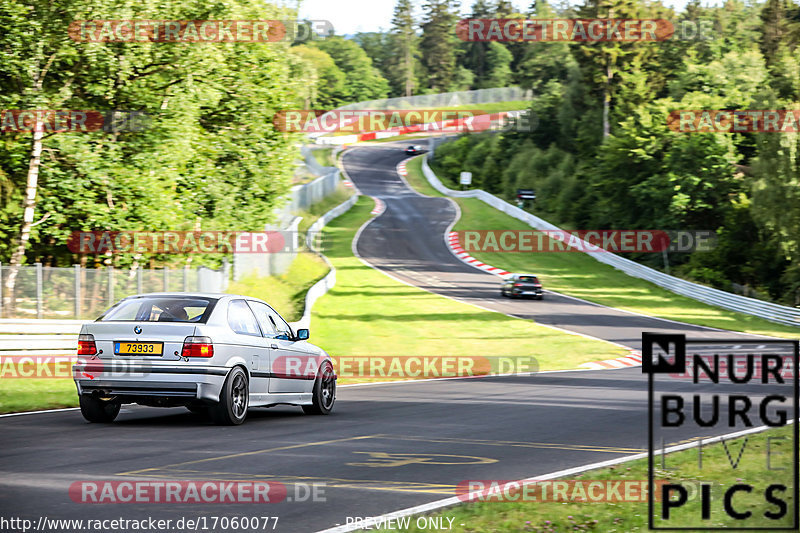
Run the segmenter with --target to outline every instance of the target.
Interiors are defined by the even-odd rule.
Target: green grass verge
[[[312,149],[312,154],[316,161],[322,166],[334,166],[334,162],[332,158],[333,147],[327,147],[323,148],[318,148]]]
[[[328,273],[329,269],[326,263],[316,254],[305,250],[297,255],[287,272],[283,275],[266,277],[248,276],[236,282],[230,282],[227,293],[242,294],[262,299],[268,302],[289,322],[300,320],[304,310],[304,301],[307,290]],[[347,200],[354,192],[340,183],[336,191],[303,211],[295,213],[302,218],[297,230],[304,235],[308,228],[323,214]]]
[[[263,299],[268,302],[289,321],[297,321],[303,314],[305,293],[311,286],[328,273],[329,269],[325,262],[315,254],[307,252],[300,252],[285,275],[260,278],[251,275],[239,281],[230,283],[227,292],[237,294],[244,294]],[[0,413],[9,413],[23,411],[77,406],[77,396],[73,379],[55,378],[49,379],[21,378],[19,379],[0,379]],[[303,217],[299,230],[303,232],[324,213],[343,202],[354,193],[350,189],[340,185],[337,191],[304,211],[296,214]]]
[[[247,276],[238,281],[231,282],[226,292],[233,294],[240,294],[262,299],[270,303],[286,320],[290,322],[299,320],[303,314],[305,294],[310,287],[328,273],[329,269],[325,262],[315,254],[310,252],[299,252],[287,272],[282,275],[265,277]]]
[[[77,406],[78,402],[76,387],[72,379],[58,378],[49,379],[3,378],[0,382],[0,413],[7,413]]]
[[[371,199],[362,197],[353,209],[330,223],[326,228],[326,240],[332,244],[326,253],[337,269],[337,285],[315,305],[312,315],[312,340],[335,356],[406,356],[473,355],[475,344],[480,343],[482,352],[509,357],[536,358],[540,369],[568,369],[585,362],[621,356],[625,351],[610,344],[560,332],[497,313],[491,313],[402,284],[364,265],[352,255],[350,245],[355,232],[369,217],[373,204]],[[247,278],[229,285],[228,292],[245,294],[266,299],[288,320],[296,320],[302,313],[302,300],[308,287],[327,273],[327,265],[310,253],[300,253],[285,276],[264,278]],[[0,413],[77,406],[77,397],[72,379],[0,379]],[[340,383],[375,380],[343,378]]]
[[[351,251],[351,242],[358,228],[369,219],[373,201],[363,196],[352,209],[326,226],[327,256],[337,270],[337,284],[316,303],[312,313],[312,340],[334,356],[429,356],[448,355],[465,356],[489,354],[513,357],[535,357],[540,369],[563,369],[574,368],[581,363],[621,356],[626,351],[611,344],[561,332],[531,322],[487,311],[403,284],[363,264]],[[475,353],[480,344],[480,354]]]
[[[608,306],[662,318],[723,329],[796,339],[800,334],[800,328],[774,323],[757,317],[725,310],[673,293],[646,281],[629,276],[582,253],[533,252],[521,253],[486,252],[471,252],[472,256],[488,264],[512,272],[532,273],[539,276],[545,288]],[[461,209],[462,215],[453,230],[529,230],[530,226],[476,199],[455,198]],[[409,184],[424,194],[441,196],[427,181],[421,172],[422,155],[407,164]]]
[[[316,254],[300,252],[285,275],[260,278],[248,276],[237,282],[230,282],[228,289],[229,293],[248,295],[263,299],[268,302],[289,321],[296,321],[302,316],[305,295],[308,288],[328,273],[328,266]],[[34,378],[0,378],[0,413],[6,413],[64,407],[74,407],[79,405],[74,382],[69,378],[54,378],[50,379]]]
[[[765,468],[767,437],[787,437],[782,441],[771,441],[771,451],[781,453],[774,455],[775,465],[789,466],[791,457],[792,427],[788,426],[748,436],[745,450],[736,469],[732,469],[722,444],[707,445],[703,447],[703,468],[699,470],[696,448],[667,455],[665,459],[669,473],[656,471],[655,479],[668,479],[670,483],[688,483],[707,482],[712,484],[711,518],[702,525],[709,527],[742,527],[741,522],[728,517],[723,510],[722,502],[724,491],[733,484],[742,483],[753,485],[754,489],[751,494],[737,493],[733,501],[736,509],[741,512],[749,510],[759,517],[756,524],[748,523],[748,527],[786,527],[792,525],[791,467],[784,471],[770,471]],[[452,532],[555,532],[572,531],[631,532],[648,530],[648,509],[646,501],[609,503],[571,501],[567,502],[517,501],[499,502],[497,497],[483,501],[460,505],[428,516],[442,518],[445,525],[452,518]],[[642,459],[573,476],[569,479],[598,480],[647,480],[648,460]],[[656,527],[699,527],[700,501],[694,489],[688,489],[691,499],[686,505],[674,511],[669,522],[656,521]],[[765,503],[763,491],[769,484],[782,482],[790,489],[783,493],[775,493],[786,502],[789,511],[783,519],[773,521],[762,518],[764,510],[777,511],[777,506]],[[744,437],[726,442],[734,461],[744,442]],[[416,515],[410,522],[410,527],[398,529],[407,532],[429,531],[416,527]],[[656,502],[654,513],[660,514],[660,504]]]
[[[298,231],[304,232],[321,216],[328,211],[344,202],[355,193],[353,189],[346,187],[340,182],[336,190],[331,194],[319,202],[312,204],[308,209],[297,212],[294,214],[303,218],[298,227]]]

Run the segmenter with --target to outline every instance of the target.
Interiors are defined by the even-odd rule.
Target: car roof
[[[255,298],[244,296],[225,293],[213,293],[191,292],[154,292],[152,293],[143,293],[126,297],[125,299],[131,299],[147,297],[159,297],[182,298],[209,298],[220,299],[228,297],[234,297],[251,299],[255,299]]]

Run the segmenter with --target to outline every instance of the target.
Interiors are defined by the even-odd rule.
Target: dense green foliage
[[[705,40],[671,40],[654,43],[532,43],[517,57],[516,82],[535,91],[531,109],[538,121],[533,131],[509,131],[462,137],[437,149],[435,170],[454,184],[460,170],[473,171],[473,185],[514,201],[517,188],[533,188],[538,193],[533,212],[567,228],[712,229],[718,234],[718,246],[712,252],[668,255],[672,273],[728,290],[767,297],[791,305],[800,304],[800,137],[795,133],[679,133],[667,128],[669,111],[692,109],[800,109],[800,6],[785,0],[770,0],[765,4],[752,5],[730,0],[723,7],[702,7],[697,3],[678,16],[657,3],[628,0],[590,1],[574,10],[558,11],[539,1],[535,9],[545,17],[587,16],[708,20],[714,29]],[[662,254],[642,255],[634,258],[662,269]]]
[[[281,195],[288,190],[297,154],[295,137],[275,130],[271,119],[278,110],[297,108],[325,109],[354,102],[393,96],[516,85],[533,91],[534,129],[463,137],[438,149],[436,167],[446,180],[462,170],[472,171],[475,185],[512,200],[517,188],[534,188],[538,195],[535,212],[568,228],[713,229],[720,237],[717,249],[703,254],[670,254],[671,272],[722,288],[762,295],[794,305],[800,302],[800,138],[796,133],[679,134],[666,127],[669,111],[684,109],[797,109],[800,105],[800,12],[797,0],[770,0],[755,4],[732,0],[719,7],[704,7],[693,1],[681,14],[650,0],[586,0],[580,5],[555,7],[536,0],[521,14],[506,0],[476,0],[464,14],[455,0],[397,0],[389,31],[358,34],[354,39],[330,36],[293,42],[201,44],[79,43],[68,38],[68,22],[83,19],[293,19],[295,11],[264,2],[183,0],[52,0],[9,0],[0,5],[0,109],[124,109],[145,111],[152,117],[146,130],[137,132],[48,133],[44,137],[38,185],[25,260],[61,265],[88,259],[87,267],[104,262],[126,267],[130,262],[214,262],[219,256],[171,257],[76,257],[64,246],[71,231],[100,229],[127,230],[258,229],[268,222]],[[710,22],[709,37],[649,43],[477,43],[460,41],[453,28],[463,16],[478,18],[660,18]],[[0,147],[0,261],[7,262],[18,247],[32,148],[31,132],[4,133]],[[635,258],[662,268],[661,256]]]
[[[46,132],[41,143],[42,153],[32,217],[27,226],[23,222],[25,192],[36,145],[31,131],[3,132],[0,147],[0,262],[42,262],[47,265],[150,264],[219,263],[221,255],[160,256],[156,255],[76,256],[65,246],[71,232],[87,230],[259,230],[272,220],[274,208],[289,188],[298,155],[297,136],[278,131],[272,124],[277,111],[307,107],[328,108],[387,95],[389,86],[357,43],[332,36],[262,43],[89,43],[70,39],[69,22],[84,20],[223,20],[296,19],[296,11],[273,4],[243,1],[158,0],[56,0],[44,3],[31,0],[10,0],[0,5],[0,20],[6,29],[0,37],[0,110],[136,110],[149,115],[144,131]],[[14,257],[22,235],[30,231],[24,258]]]
[[[53,264],[71,264],[77,260],[64,245],[71,231],[107,229],[116,230],[260,230],[270,218],[277,199],[288,190],[296,151],[293,139],[272,127],[272,116],[278,110],[296,107],[305,80],[293,76],[288,43],[90,43],[73,41],[66,34],[69,21],[88,19],[288,19],[294,14],[282,8],[243,1],[214,2],[185,0],[179,2],[112,0],[105,1],[59,0],[47,2],[8,0],[0,8],[0,20],[6,29],[0,36],[0,109],[142,110],[152,116],[147,128],[138,132],[66,132],[45,134],[35,216],[41,223],[33,227],[27,259]],[[31,132],[3,133],[0,148],[0,260],[7,261],[19,233],[26,176],[31,156]],[[133,259],[129,255],[102,259],[124,265]]]

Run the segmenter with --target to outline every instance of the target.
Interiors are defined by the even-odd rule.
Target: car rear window
[[[534,283],[538,283],[538,278],[534,276],[519,276],[519,281],[524,282]]]
[[[185,297],[144,297],[122,301],[105,313],[99,320],[104,321],[168,322],[205,323],[217,300],[209,298]]]

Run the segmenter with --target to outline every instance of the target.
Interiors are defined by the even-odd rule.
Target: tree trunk
[[[405,51],[405,96],[409,97],[413,95],[413,85],[414,69],[413,60],[411,52],[411,46],[410,42],[406,42]]]
[[[10,259],[8,276],[5,282],[4,293],[4,308],[13,311],[13,294],[17,277],[19,270],[25,259],[25,253],[29,239],[35,212],[41,151],[42,153],[43,125],[40,114],[36,114],[29,168],[27,176],[26,191],[24,202],[23,221],[17,246]]]
[[[611,67],[607,57],[606,70],[606,77],[603,90],[603,118],[602,116],[603,124],[602,123],[603,131],[603,138],[604,140],[608,138],[610,134],[610,124],[609,120],[610,110],[610,89],[612,77]]]

